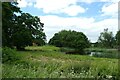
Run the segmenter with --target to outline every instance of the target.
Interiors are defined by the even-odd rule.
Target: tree
[[[15,17],[16,17],[15,13],[22,12],[19,10],[21,9],[16,6],[18,4],[14,2],[9,3],[11,2],[3,2],[2,5],[2,46],[6,46],[11,47],[12,43],[11,45],[11,39],[12,29],[14,26],[13,27],[14,23],[13,22]]]
[[[13,45],[14,45],[18,48],[16,49],[23,49],[25,46],[32,45],[33,41],[34,42],[39,45],[44,45],[45,43],[45,41],[46,37],[44,32],[43,34],[43,28],[44,24],[40,22],[40,20],[37,16],[33,16],[28,13],[21,13],[21,15],[16,18],[15,21],[15,25],[16,25],[13,32],[14,32],[12,37]]]
[[[108,31],[108,29],[104,29],[104,32],[101,32],[98,40],[98,43],[102,45],[99,46],[109,48],[113,48],[114,44],[114,40],[115,42],[113,35],[113,33]]]
[[[116,35],[116,41],[118,48],[119,52],[120,50],[120,30],[119,30]]]
[[[68,47],[76,49],[77,51],[81,51],[82,52],[84,48],[85,48],[89,47],[89,43],[88,39],[82,32],[78,32],[69,30],[70,31],[64,30],[61,31],[57,33],[55,33],[55,35],[50,39],[49,43],[50,45],[54,45],[58,47]]]
[[[20,50],[23,49],[24,49],[25,46],[32,45],[33,42],[35,42],[40,45],[44,45],[45,43],[46,37],[44,32],[43,31],[44,24],[40,22],[40,18],[39,18],[36,16],[32,16],[32,15],[28,13],[24,13],[20,12],[20,14],[18,17],[15,13],[10,13],[13,15],[8,15],[10,16],[6,17],[7,15],[4,14],[3,17],[4,18],[3,23],[3,40],[6,40],[2,43],[5,44],[2,46],[6,46],[11,47],[16,46],[16,48]],[[10,5],[10,7],[15,6],[13,7],[17,7],[13,4],[11,3],[6,4],[8,3],[4,3],[3,5],[3,10],[3,12],[7,14],[6,10],[4,10],[8,7],[6,6],[4,6],[5,5],[11,4]],[[9,9],[13,12],[15,11],[12,8]],[[8,22],[7,24],[7,20],[8,18]]]

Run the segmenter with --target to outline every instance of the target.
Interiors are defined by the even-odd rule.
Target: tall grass
[[[97,58],[88,56],[78,55],[67,55],[62,52],[59,51],[59,48],[48,46],[44,46],[42,47],[33,47],[34,49],[36,48],[39,50],[32,50],[32,47],[29,47],[25,48],[31,50],[29,51],[17,51],[18,55],[21,56],[20,60],[16,62],[18,63],[8,64],[3,64],[3,72],[2,76],[5,78],[41,78],[87,78],[104,79],[117,79],[118,77],[118,59],[99,58]]]

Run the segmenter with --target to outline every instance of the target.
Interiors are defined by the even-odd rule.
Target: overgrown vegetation
[[[19,60],[20,60],[20,56],[16,55],[18,54],[16,50],[6,47],[5,47],[3,48],[2,49],[2,63],[13,63]]]
[[[74,55],[67,55],[63,52],[60,51],[60,48],[52,46],[44,46],[42,47],[26,47],[27,51],[17,51],[18,55],[22,57],[21,58],[17,63],[9,64],[4,63],[3,66],[3,75],[2,73],[3,78],[39,78],[86,78],[103,79],[117,79],[119,75],[118,74],[118,59],[102,58],[97,58],[88,56]],[[31,49],[33,48],[33,50]],[[38,50],[35,50],[36,49]]]

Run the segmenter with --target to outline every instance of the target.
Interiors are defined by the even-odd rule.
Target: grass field
[[[119,75],[118,74],[118,59],[102,58],[98,58],[85,55],[73,55],[65,54],[65,53],[60,51],[60,48],[59,48],[52,46],[43,46],[41,47],[26,47],[26,50],[28,51],[17,51],[16,54],[17,55],[20,57],[20,60],[10,63],[6,63],[2,64],[2,77],[5,78],[85,78],[106,79],[110,79],[108,78],[114,79],[118,79]]]

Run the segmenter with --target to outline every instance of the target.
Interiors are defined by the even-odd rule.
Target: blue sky
[[[69,30],[74,30],[82,32],[87,35],[87,36],[91,42],[96,42],[100,33],[101,32],[106,28],[108,28],[110,32],[111,30],[115,36],[117,29],[118,31],[118,0],[99,0],[99,2],[94,0],[85,0],[87,1],[81,0],[33,0],[22,0],[17,2],[19,3],[18,5],[21,9],[24,12],[32,14],[32,15],[40,17],[41,22],[45,23],[44,24],[44,32],[46,33],[47,37],[47,42],[54,34],[54,33],[58,32],[64,29]]]

